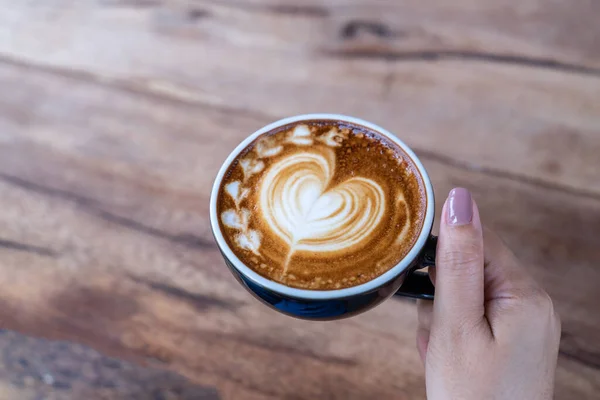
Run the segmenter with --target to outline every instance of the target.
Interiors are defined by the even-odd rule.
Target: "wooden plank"
[[[90,46],[91,36],[112,40],[112,45],[127,46],[136,45],[136,49],[147,52],[138,45],[150,45],[143,39],[156,38],[158,51],[166,40],[185,47],[184,42],[218,41],[221,45],[294,52],[298,50],[345,50],[382,51],[389,55],[432,52],[447,53],[465,57],[481,55],[512,57],[515,63],[546,61],[549,68],[562,65],[591,70],[600,67],[600,56],[597,38],[600,30],[595,22],[600,6],[592,0],[576,0],[569,3],[526,0],[516,5],[508,0],[499,0],[483,3],[465,1],[449,4],[441,0],[395,2],[387,0],[375,0],[367,3],[363,0],[305,1],[300,4],[261,0],[179,0],[133,1],[129,0],[97,1],[52,0],[42,3],[21,2],[17,3],[2,0],[6,3],[2,15],[3,48],[37,58],[74,63],[88,63],[77,56],[96,54],[102,64],[104,58],[121,49]],[[35,34],[49,33],[43,42],[35,40]],[[131,54],[121,54],[129,63],[135,59]]]
[[[221,160],[242,137],[268,120],[260,113],[173,99],[124,85],[17,65],[1,64],[0,73],[0,171],[0,317],[3,327],[50,338],[78,341],[115,356],[179,372],[200,384],[216,388],[222,398],[424,398],[422,368],[413,344],[416,319],[413,303],[393,300],[361,316],[338,322],[315,324],[294,320],[264,308],[244,292],[225,269],[208,229],[208,200],[210,185]],[[434,181],[439,206],[448,189],[456,184],[471,187],[480,205],[485,222],[494,225],[551,292],[563,317],[564,330],[557,384],[557,398],[592,398],[600,392],[600,350],[595,339],[600,333],[600,319],[597,314],[600,257],[594,235],[600,228],[600,199],[564,189],[483,170],[471,169],[431,150],[419,151]]]
[[[81,345],[30,338],[12,332],[0,331],[0,400],[34,400],[38,399],[59,400],[76,399],[97,400],[118,399],[141,400],[156,399],[179,400],[219,400],[219,394],[216,389],[192,384],[176,374],[160,370],[141,367],[104,356],[93,350]]]
[[[600,196],[600,183],[596,175],[600,145],[600,43],[600,27],[594,20],[600,12],[598,1],[578,0],[569,3],[532,0],[516,3],[503,0],[482,3],[467,1],[449,4],[439,1],[371,2],[367,5],[361,1],[311,2],[295,7],[263,1],[179,1],[135,2],[122,0],[110,2],[54,0],[46,3],[13,2],[0,13],[0,52],[6,61],[77,72],[84,79],[106,82],[181,101],[195,108],[205,104],[257,114],[261,123],[292,114],[314,111],[335,111],[360,116],[391,128],[416,149],[440,153],[459,163],[592,196]]]

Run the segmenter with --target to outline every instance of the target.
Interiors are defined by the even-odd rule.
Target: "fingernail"
[[[473,208],[471,194],[467,189],[461,188],[454,188],[449,193],[447,209],[447,223],[454,226],[465,225],[471,223],[473,215]]]

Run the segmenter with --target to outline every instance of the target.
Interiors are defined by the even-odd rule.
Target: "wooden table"
[[[204,388],[205,398],[240,399],[424,398],[423,370],[414,347],[416,320],[414,302],[393,300],[361,316],[334,323],[308,323],[281,316],[259,304],[239,287],[221,261],[208,226],[208,199],[211,182],[222,160],[240,140],[259,127],[281,117],[308,112],[341,112],[374,121],[395,132],[417,151],[431,175],[440,205],[451,186],[470,187],[480,206],[484,222],[498,230],[550,292],[564,321],[555,398],[560,399],[600,398],[600,174],[600,2],[593,0],[553,1],[331,0],[327,1],[249,0],[0,0],[0,327],[31,335],[77,342],[132,362],[178,372]],[[0,375],[0,396],[9,399],[38,399],[33,392]],[[96,387],[86,399],[116,398]],[[28,345],[23,339],[10,348]]]

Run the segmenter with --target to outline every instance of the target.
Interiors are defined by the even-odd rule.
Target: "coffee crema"
[[[425,215],[426,197],[422,178],[410,157],[393,141],[381,134],[362,126],[340,121],[315,120],[298,122],[277,128],[260,136],[243,150],[230,165],[221,182],[217,202],[220,227],[229,247],[244,264],[265,278],[296,288],[320,290],[331,290],[355,286],[370,281],[395,266],[410,250],[421,232]]]

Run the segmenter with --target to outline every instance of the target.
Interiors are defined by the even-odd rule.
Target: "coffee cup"
[[[427,273],[420,269],[435,265],[435,253],[437,238],[431,234],[435,211],[433,190],[429,176],[415,153],[403,142],[394,135],[381,127],[358,118],[333,114],[306,114],[283,119],[261,128],[248,137],[234,149],[224,162],[217,175],[213,185],[210,201],[210,219],[212,231],[219,249],[228,267],[238,281],[256,298],[274,310],[297,318],[311,320],[332,320],[349,317],[369,310],[394,295],[433,300],[434,288]],[[322,121],[362,128],[368,131],[375,132],[401,149],[403,156],[408,158],[419,179],[423,201],[421,226],[410,248],[402,258],[390,268],[372,279],[354,286],[317,290],[287,285],[259,273],[238,256],[226,238],[223,226],[219,221],[219,195],[222,191],[225,179],[232,166],[254,141],[268,133],[284,127],[300,124],[306,121]]]

